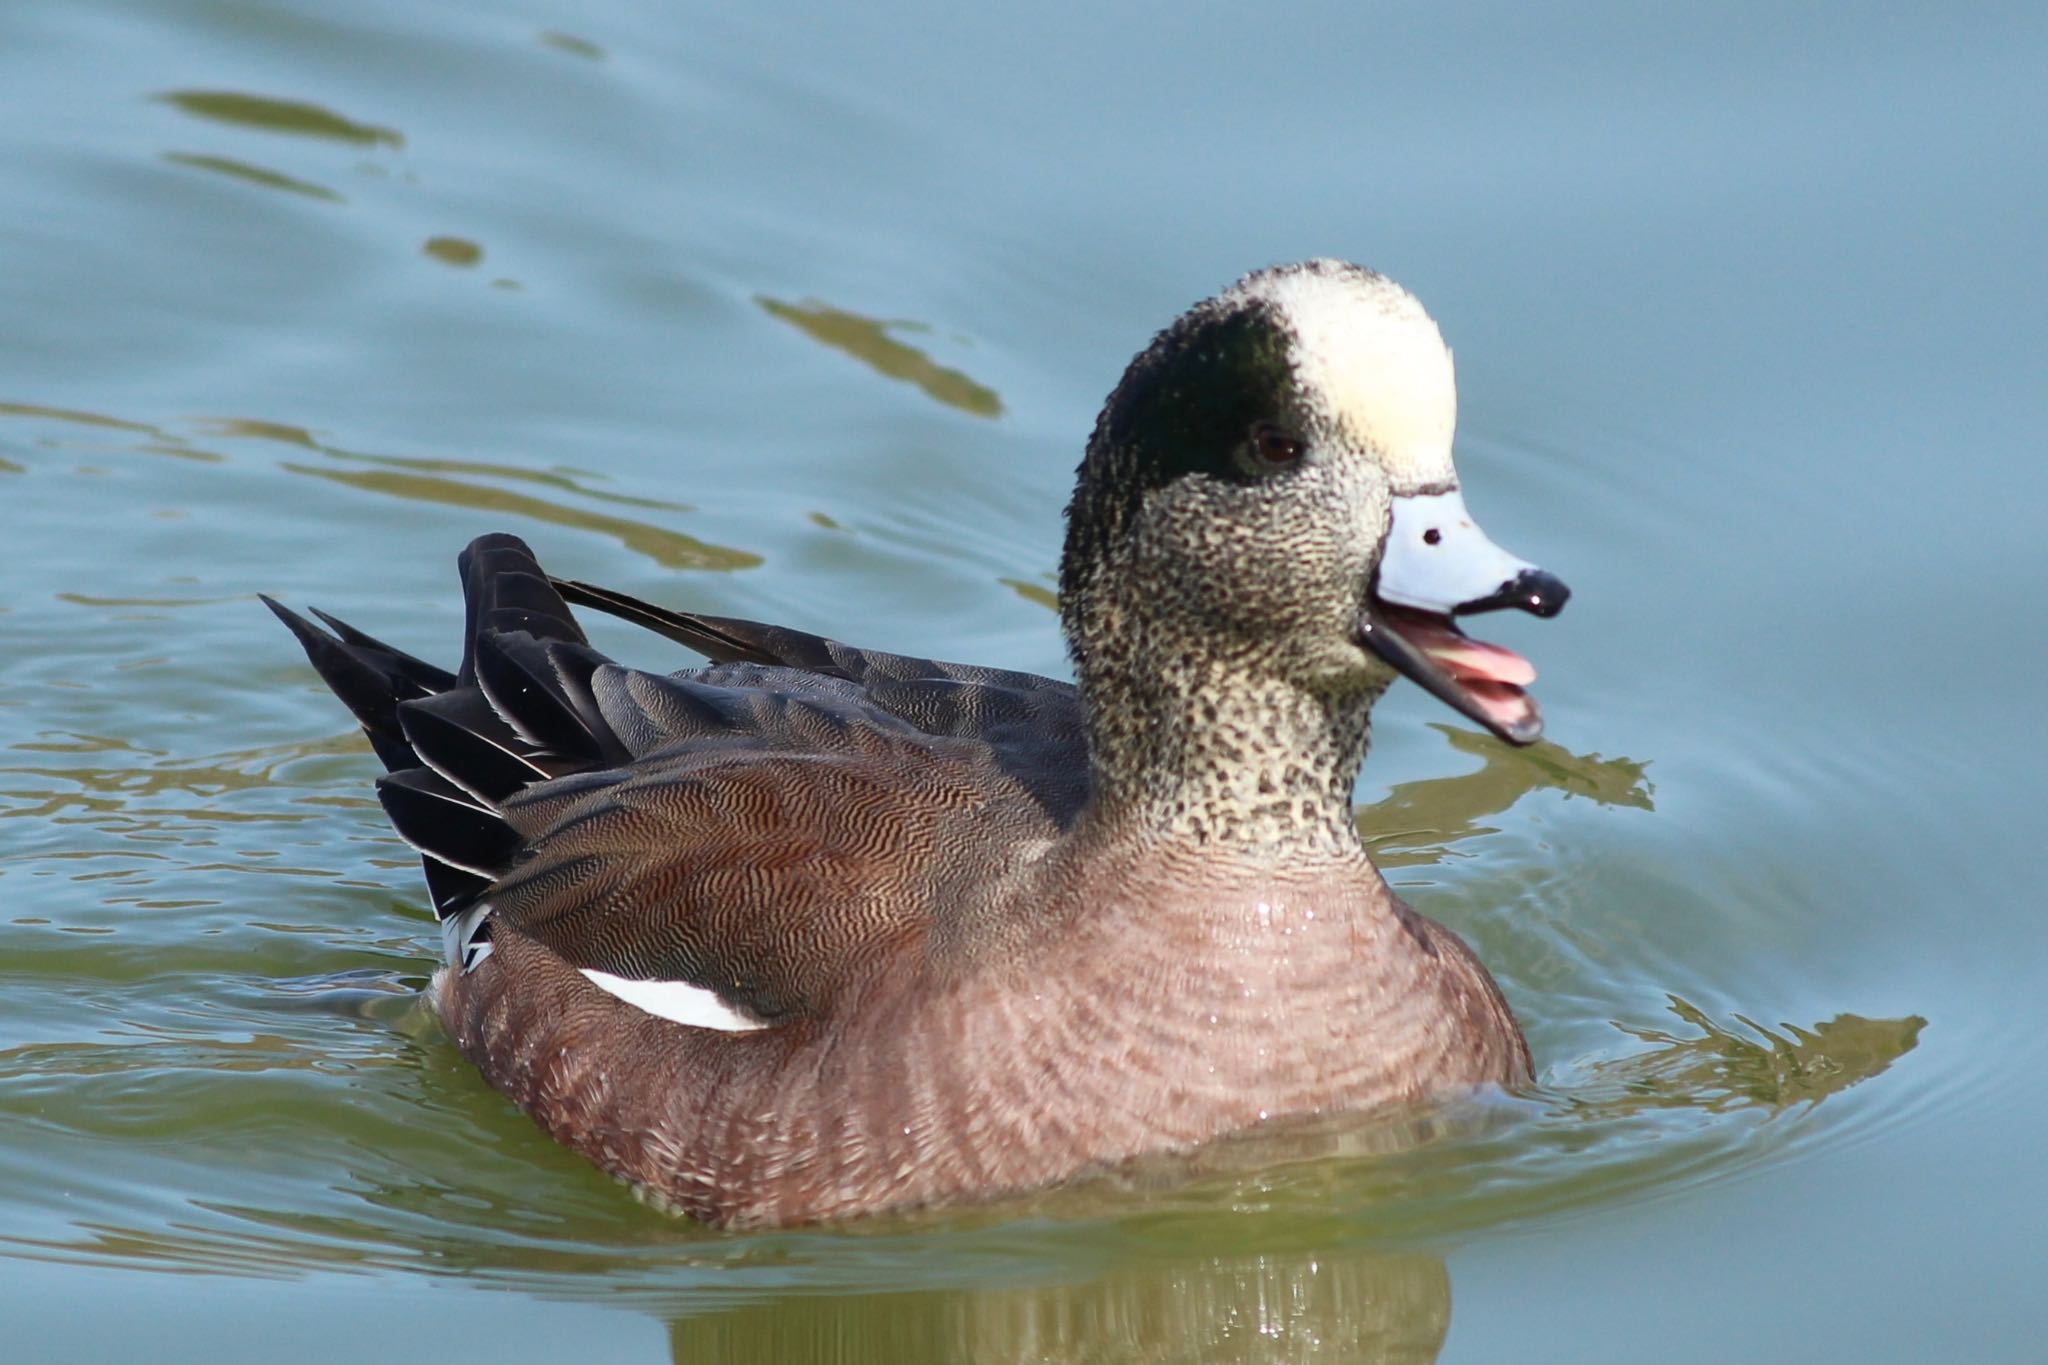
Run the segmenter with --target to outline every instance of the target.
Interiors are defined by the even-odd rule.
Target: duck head
[[[1456,407],[1453,361],[1434,322],[1407,291],[1376,273],[1343,262],[1315,261],[1257,272],[1183,315],[1134,360],[1099,416],[1070,506],[1061,580],[1067,634],[1085,690],[1108,675],[1126,691],[1216,675],[1207,667],[1153,668],[1161,659],[1218,664],[1232,676],[1264,678],[1315,694],[1370,699],[1402,674],[1504,740],[1527,745],[1542,733],[1531,664],[1511,650],[1466,636],[1459,618],[1510,607],[1548,618],[1563,607],[1569,592],[1559,579],[1495,546],[1467,512],[1451,455]]]

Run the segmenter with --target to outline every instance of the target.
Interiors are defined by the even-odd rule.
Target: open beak
[[[1500,550],[1472,521],[1456,488],[1443,493],[1394,497],[1390,531],[1368,603],[1359,624],[1362,643],[1407,677],[1504,740],[1527,745],[1540,737],[1543,725],[1537,704],[1525,689],[1536,677],[1534,666],[1511,649],[1466,637],[1451,618],[1514,606],[1546,619],[1563,608],[1570,591],[1559,578]]]

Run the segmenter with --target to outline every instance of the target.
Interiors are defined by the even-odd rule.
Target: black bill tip
[[[1545,570],[1530,568],[1523,570],[1493,593],[1458,605],[1454,610],[1455,616],[1516,607],[1545,619],[1558,615],[1570,597],[1570,589],[1559,577]]]

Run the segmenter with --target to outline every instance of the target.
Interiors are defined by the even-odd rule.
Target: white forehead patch
[[[1451,451],[1457,414],[1453,360],[1435,323],[1411,294],[1390,280],[1335,261],[1314,261],[1302,266],[1250,276],[1230,291],[1244,298],[1268,301],[1295,335],[1297,373],[1312,402],[1320,402],[1345,435],[1376,450],[1398,493],[1456,480]]]

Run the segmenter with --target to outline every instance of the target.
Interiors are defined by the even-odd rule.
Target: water
[[[1167,6],[734,11],[617,0],[577,7],[85,0],[1,8],[0,538],[0,1256],[11,1359],[345,1357],[373,1348],[630,1359],[2022,1360],[2039,1358],[2041,968],[2043,495],[2048,18],[2032,7],[1899,11],[1286,5],[1223,15]],[[1507,753],[1417,694],[1389,700],[1361,790],[1366,830],[1403,893],[1474,940],[1509,992],[1540,1059],[1534,1092],[1435,1121],[1396,1156],[1369,1130],[993,1209],[738,1237],[668,1221],[550,1143],[479,1082],[414,1003],[438,947],[413,868],[367,794],[373,762],[253,594],[325,605],[430,658],[454,646],[453,551],[487,528],[526,534],[557,573],[898,649],[1060,672],[1050,590],[1071,466],[1103,391],[1154,327],[1250,266],[1327,251],[1368,261],[1416,289],[1458,348],[1465,482],[1490,531],[1573,583],[1570,612],[1500,629],[1539,664],[1551,743]],[[600,641],[651,665],[661,650],[610,631]]]

